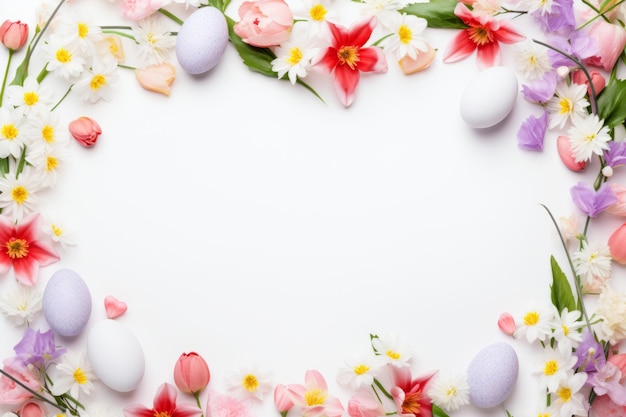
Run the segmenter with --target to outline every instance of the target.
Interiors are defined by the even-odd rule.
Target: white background
[[[475,56],[454,64],[442,64],[442,53],[455,31],[427,29],[424,35],[438,51],[433,64],[424,72],[405,77],[391,56],[387,74],[362,76],[354,104],[346,110],[333,94],[330,77],[314,75],[308,81],[325,100],[324,104],[303,88],[247,71],[231,44],[219,65],[203,76],[190,76],[179,68],[170,98],[141,89],[131,71],[122,70],[112,101],[87,105],[71,94],[58,110],[64,123],[84,114],[98,120],[104,131],[94,149],[71,146],[71,157],[56,188],[44,198],[43,209],[56,213],[72,230],[78,245],[63,253],[60,262],[42,270],[38,285],[43,287],[53,272],[65,266],[79,272],[90,288],[94,307],[87,328],[105,317],[103,297],[113,295],[129,304],[127,313],[118,319],[136,335],[145,351],[146,375],[136,391],[120,395],[99,384],[93,399],[107,399],[117,408],[136,402],[149,406],[159,384],[172,381],[173,364],[182,352],[197,351],[208,361],[212,374],[211,388],[222,391],[225,377],[248,357],[272,372],[274,383],[302,383],[306,369],[319,369],[345,405],[349,396],[335,384],[335,376],[344,359],[369,350],[369,333],[397,333],[413,345],[415,373],[438,369],[462,373],[477,352],[495,341],[509,341],[520,355],[520,377],[514,393],[504,405],[487,411],[466,406],[453,416],[503,416],[505,407],[518,417],[534,413],[543,400],[532,384],[533,349],[500,333],[496,324],[501,311],[521,314],[532,300],[549,300],[550,255],[564,259],[557,234],[541,204],[548,205],[557,218],[573,212],[568,188],[597,172],[570,173],[557,158],[553,133],[548,135],[543,153],[518,149],[516,131],[524,118],[541,110],[519,98],[510,116],[495,128],[476,130],[465,125],[459,115],[459,98],[470,80],[478,73]],[[108,1],[76,1],[74,5],[103,25],[127,24]],[[3,1],[1,17],[33,24],[36,0]],[[23,330],[0,321],[0,357],[9,357]],[[78,337],[56,341],[72,349],[83,349],[88,329]],[[258,415],[274,415],[270,397],[257,408]],[[534,30],[531,21],[524,17],[515,21],[521,31]],[[512,65],[512,46],[504,46],[503,64]],[[43,318],[33,326],[47,330]],[[226,12],[236,18],[233,5]],[[0,280],[3,289],[11,277]],[[187,11],[175,8],[181,18]]]

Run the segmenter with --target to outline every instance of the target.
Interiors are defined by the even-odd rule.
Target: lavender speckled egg
[[[181,67],[190,74],[202,74],[213,68],[221,59],[228,43],[228,27],[225,16],[219,9],[210,6],[200,8],[194,12],[185,20],[178,33],[176,43],[176,57]]]
[[[85,282],[75,271],[68,269],[60,269],[51,276],[43,292],[42,305],[43,314],[51,329],[57,334],[61,336],[70,337],[75,336],[82,332],[90,317],[92,304],[91,295],[89,290]]]
[[[506,400],[512,392],[516,384],[519,370],[519,363],[517,355],[514,349],[506,343],[502,342],[497,342],[486,347],[477,354],[471,361],[467,371],[469,390],[470,402],[476,406],[482,408],[489,408],[500,404]]]
[[[119,392],[129,392],[135,389],[143,379],[145,368],[145,360],[143,350],[136,336],[125,326],[116,320],[107,319],[97,323],[90,329],[87,341],[86,353],[93,370],[99,380],[110,388]]]

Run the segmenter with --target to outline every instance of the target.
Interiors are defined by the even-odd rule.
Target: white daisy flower
[[[590,160],[593,155],[602,155],[603,151],[608,149],[608,142],[612,139],[609,133],[608,127],[604,125],[604,121],[599,119],[596,114],[590,114],[585,117],[573,119],[573,126],[568,130],[569,136],[569,140],[573,154],[577,163]]]
[[[399,0],[362,0],[360,4],[361,6],[361,13],[366,16],[375,16],[380,24],[384,27],[388,27],[389,22],[394,19],[399,10],[403,8],[405,4]]]
[[[328,27],[327,22],[336,20],[336,14],[331,7],[331,0],[302,0],[299,2],[295,3],[292,9],[295,18],[299,23],[293,27],[304,26],[307,30],[310,37],[316,39],[329,39],[331,35]]]
[[[78,399],[80,393],[89,394],[94,387],[94,381],[97,379],[87,359],[84,350],[79,353],[68,351],[63,355],[61,363],[55,365],[56,373],[53,378],[53,385],[51,389],[52,394],[56,396],[68,393],[74,398]]]
[[[570,311],[566,308],[559,314],[555,314],[555,327],[553,336],[557,343],[557,346],[560,352],[564,354],[572,352],[582,340],[582,334],[579,330],[585,326],[585,324],[581,319],[581,312],[577,310]]]
[[[74,89],[80,96],[82,100],[88,101],[94,104],[101,99],[108,101],[111,97],[112,90],[111,86],[118,80],[117,63],[114,59],[107,59],[105,60],[97,60],[91,68],[83,73],[79,81],[76,82]]]
[[[448,413],[459,409],[461,406],[469,403],[469,387],[466,374],[453,374],[440,371],[437,375],[429,391],[429,394],[435,404]]]
[[[371,386],[382,368],[387,362],[381,355],[375,355],[369,354],[347,359],[345,362],[346,366],[341,368],[338,373],[336,380],[340,385],[352,388],[353,390],[357,390],[362,387],[367,387]]]
[[[67,230],[63,222],[61,222],[54,216],[49,215],[51,214],[46,214],[42,227],[42,231],[49,236],[52,241],[60,245],[65,250],[68,246],[72,246],[76,245],[73,236],[72,232]]]
[[[278,78],[282,78],[286,73],[292,85],[295,84],[298,78],[302,79],[306,77],[309,69],[312,67],[312,62],[319,53],[320,49],[314,46],[312,39],[302,30],[298,30],[303,26],[297,25],[293,30],[289,40],[277,47],[275,51],[276,58],[271,62],[273,71],[277,72]]]
[[[0,107],[0,158],[5,158],[10,155],[17,159],[19,159],[25,145],[27,145],[29,141],[26,135],[27,129],[26,120],[20,111],[13,110],[9,110],[8,106]]]
[[[605,285],[602,290],[598,298],[598,304],[594,314],[601,320],[598,329],[598,339],[609,342],[610,344],[615,345],[626,338],[626,293],[622,292],[618,292],[608,285]]]
[[[35,174],[34,170],[26,165],[24,169],[16,180],[14,173],[10,173],[5,177],[0,179],[0,208],[2,208],[2,214],[12,214],[15,220],[21,220],[24,216],[36,211],[39,209],[37,194],[42,188],[39,176]]]
[[[372,345],[376,353],[380,355],[384,360],[385,363],[400,367],[410,367],[412,355],[410,346],[405,340],[401,340],[397,335],[393,334],[372,338]]]
[[[91,56],[94,51],[94,46],[102,37],[101,28],[93,22],[91,17],[86,15],[77,16],[75,13],[65,12],[60,20],[57,27],[54,32],[61,35],[67,39],[68,45],[73,45],[77,46],[79,50],[87,56]]]
[[[556,417],[586,416],[588,413],[588,403],[586,399],[586,395],[581,390],[587,379],[587,374],[583,372],[572,373],[560,384],[551,397],[551,404],[548,408],[549,415]]]
[[[539,381],[542,386],[552,393],[556,392],[560,384],[566,381],[578,358],[570,352],[563,353],[556,349],[546,347],[543,351],[537,369],[534,373],[539,375]]]
[[[404,13],[395,13],[389,19],[388,28],[393,32],[391,36],[387,38],[384,43],[384,49],[390,53],[395,54],[398,61],[408,55],[412,59],[417,59],[418,51],[427,52],[429,47],[425,39],[421,35],[428,25],[426,19]]]
[[[64,130],[60,128],[59,117],[58,112],[50,111],[44,110],[46,111],[37,111],[30,114],[28,119],[29,123],[29,128],[27,132],[32,146],[39,144],[49,147],[53,147],[59,144],[65,145],[65,144],[69,143],[69,136]],[[60,132],[66,133],[61,135]]]
[[[85,67],[85,61],[77,46],[69,44],[66,39],[53,33],[45,47],[47,52],[48,58],[47,70],[66,80],[77,78],[83,71]]]
[[[569,85],[564,81],[559,81],[556,87],[555,94],[546,104],[546,109],[548,110],[550,118],[549,123],[550,128],[558,127],[563,128],[569,119],[573,122],[583,118],[588,115],[586,109],[589,104],[586,98],[587,86],[574,83]]]
[[[228,389],[240,397],[246,398],[251,398],[263,400],[264,396],[272,392],[271,374],[265,371],[261,371],[255,363],[250,362],[242,365],[237,371],[230,374],[226,377],[226,384]]]
[[[554,321],[554,310],[551,306],[547,307],[544,306],[538,307],[533,302],[523,315],[521,321],[515,321],[520,323],[517,327],[514,334],[516,338],[525,337],[529,344],[537,340],[544,341],[551,335]]]
[[[43,108],[46,108],[52,104],[52,95],[50,90],[40,84],[35,76],[28,76],[24,81],[23,85],[11,85],[6,88],[6,105],[14,107],[23,114],[26,115],[33,111]]]
[[[66,160],[68,160],[67,146],[68,142],[59,143],[55,146],[48,146],[40,141],[34,143],[31,147],[27,148],[26,161],[34,167],[35,175],[39,175],[42,187],[51,187],[56,184],[58,175],[63,172],[63,168]]]
[[[610,277],[612,264],[611,261],[612,260],[609,247],[605,244],[597,242],[591,243],[583,241],[582,249],[573,253],[572,259],[576,272],[576,274],[580,276],[584,286],[594,288],[601,286]],[[596,281],[600,284],[595,284]]]
[[[514,57],[514,65],[518,73],[527,80],[541,79],[547,72],[552,70],[552,66],[548,54],[548,49],[531,40],[528,40],[516,46]]]
[[[175,48],[176,36],[171,33],[163,24],[162,20],[155,13],[142,20],[132,29],[134,38],[138,44],[138,53],[146,65],[153,64],[160,64],[169,61],[171,51]]]
[[[16,325],[20,326],[29,324],[38,314],[41,310],[43,293],[37,286],[26,286],[15,280],[12,288],[6,289],[2,292],[2,297],[0,297],[0,312]]]

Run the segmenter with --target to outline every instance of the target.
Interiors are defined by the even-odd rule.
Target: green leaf
[[[432,413],[433,417],[449,417],[441,408],[434,404],[432,406]]]
[[[605,125],[611,128],[623,123],[626,119],[626,106],[624,106],[624,102],[626,102],[626,80],[620,80],[613,78],[600,94],[597,101],[598,109],[598,116],[604,120]]]
[[[553,304],[560,313],[566,308],[570,311],[574,311],[578,308],[569,282],[554,257],[552,255],[550,259],[552,272],[551,299]]]
[[[459,0],[431,0],[430,2],[422,3],[413,3],[408,5],[399,11],[426,19],[428,23],[428,27],[435,28],[450,28],[463,29],[468,27],[463,22],[463,21],[454,14],[454,10]]]

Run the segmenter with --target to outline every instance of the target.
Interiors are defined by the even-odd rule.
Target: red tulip
[[[203,390],[208,384],[210,380],[210,372],[207,363],[201,356],[194,352],[182,353],[175,365],[174,374],[174,380],[177,387],[182,391],[186,393],[196,394]]]
[[[612,233],[613,234],[609,237],[608,244],[610,251],[611,256],[613,260],[621,264],[626,264],[626,223],[624,223]]]
[[[4,46],[13,51],[20,49],[26,42],[28,37],[28,25],[19,21],[13,22],[9,20],[5,20],[0,27],[0,40]]]
[[[69,130],[72,136],[82,145],[86,147],[91,147],[95,145],[98,138],[103,131],[97,122],[89,117],[84,116],[76,119],[69,124]]]

